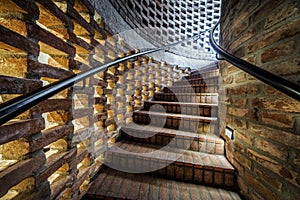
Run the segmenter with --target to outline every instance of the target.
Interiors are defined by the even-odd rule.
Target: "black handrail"
[[[0,125],[1,125],[12,119],[17,116],[39,103],[62,91],[63,90],[68,88],[72,86],[76,83],[85,79],[110,67],[133,58],[147,54],[169,49],[169,48],[184,42],[191,40],[198,40],[204,33],[209,30],[202,31],[198,34],[183,40],[161,47],[150,49],[121,58],[119,58],[109,63],[99,66],[93,68],[81,73],[75,74],[67,78],[48,85],[40,88],[29,93],[15,98],[4,103],[0,105]]]
[[[210,33],[209,39],[212,46],[215,51],[223,58],[240,69],[248,73],[256,78],[273,87],[278,90],[295,99],[299,101],[300,101],[300,86],[281,77],[267,71],[241,59],[237,57],[225,50],[216,43],[213,36],[214,32],[219,24],[219,21],[213,28],[211,32]]]

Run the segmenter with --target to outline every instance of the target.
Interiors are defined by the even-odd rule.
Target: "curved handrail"
[[[210,33],[209,39],[212,46],[214,50],[226,60],[240,69],[246,72],[267,84],[282,92],[291,97],[300,101],[300,86],[281,77],[267,71],[252,64],[233,55],[228,52],[218,45],[214,39],[213,34],[220,22],[218,22],[212,29]]]
[[[0,125],[1,125],[12,119],[22,113],[39,103],[62,91],[62,90],[66,89],[70,87],[76,83],[85,79],[110,67],[133,58],[147,54],[169,49],[169,48],[190,40],[198,40],[203,34],[210,30],[206,30],[198,34],[183,40],[161,47],[149,49],[142,52],[137,53],[121,58],[119,58],[113,61],[103,65],[95,67],[86,71],[73,75],[67,78],[48,85],[40,88],[29,93],[15,98],[4,103],[0,105]]]

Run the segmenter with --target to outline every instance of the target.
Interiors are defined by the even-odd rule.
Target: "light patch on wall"
[[[41,52],[40,52],[38,57],[38,61],[43,64],[48,64],[48,61],[51,56],[45,53]]]

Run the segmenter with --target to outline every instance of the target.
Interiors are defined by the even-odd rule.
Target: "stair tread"
[[[148,132],[152,132],[158,134],[166,135],[170,135],[188,138],[196,138],[201,141],[205,141],[214,142],[217,144],[219,144],[224,143],[223,139],[222,139],[218,136],[214,134],[200,134],[186,131],[178,130],[171,129],[158,127],[149,125],[145,125],[139,124],[131,123],[124,126],[123,125],[122,129],[143,131],[144,130],[145,131],[144,133]],[[152,135],[154,134],[149,134]]]
[[[202,103],[186,102],[176,102],[160,101],[145,101],[145,103],[160,104],[166,104],[179,105],[177,104],[184,105],[200,106],[218,106],[218,104],[210,103]]]
[[[198,120],[210,121],[215,122],[217,121],[217,117],[207,117],[195,115],[176,114],[172,113],[152,112],[154,111],[134,111],[134,113],[146,114],[151,115],[161,116],[172,117],[182,118]]]
[[[109,148],[109,152],[114,152],[120,154],[124,154],[133,156],[134,158],[141,157],[152,160],[155,159],[159,160],[163,162],[169,162],[171,161],[176,163],[180,163],[184,165],[188,165],[196,167],[209,167],[221,169],[234,171],[234,168],[229,162],[224,155],[209,154],[207,153],[193,151],[181,149],[175,149],[167,147],[163,148],[157,145],[145,144],[127,141],[119,141],[113,146]],[[148,152],[143,154],[135,151],[142,149],[143,149],[143,152]],[[129,151],[133,149],[134,151]]]
[[[108,168],[103,168],[100,173],[93,183],[85,196],[85,199],[103,199],[107,198],[112,199],[154,199],[151,197],[155,197],[155,199],[164,199],[168,200],[175,199],[179,199],[181,195],[187,195],[186,198],[181,196],[182,199],[226,199],[239,200],[241,199],[237,193],[223,189],[210,187],[206,186],[189,183],[173,180],[166,179],[161,177],[154,177],[150,174],[143,174],[129,173],[118,171],[114,169]]]

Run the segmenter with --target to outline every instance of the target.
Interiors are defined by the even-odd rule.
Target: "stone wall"
[[[226,140],[226,152],[229,159],[238,170],[238,185],[243,195],[248,199],[299,199],[300,192],[300,102],[292,99],[222,60],[220,64],[223,81],[227,95],[227,99],[221,103],[227,107],[226,125],[234,130],[234,137],[232,141],[222,133]],[[230,52],[256,65],[296,83],[300,83],[300,10],[300,2],[292,0],[265,1],[253,0],[247,1],[223,0],[222,6],[221,29],[222,46]]]
[[[91,184],[91,179],[103,164],[105,149],[115,141],[119,134],[117,127],[132,120],[132,112],[140,107],[144,101],[150,98],[165,85],[170,85],[185,72],[163,62],[157,62],[147,57],[143,57],[124,62],[86,79],[42,102],[0,127],[0,199],[81,199]],[[107,32],[101,17],[87,0],[71,0],[65,1],[57,0],[0,0],[0,102],[3,103],[41,87],[108,62],[120,57],[134,53],[120,36],[111,37],[111,33]]]

